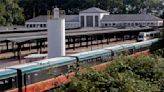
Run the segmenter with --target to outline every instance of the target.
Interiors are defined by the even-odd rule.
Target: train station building
[[[79,15],[65,15],[65,23],[66,29],[82,28],[91,27],[125,27],[158,27],[163,25],[163,19],[161,19],[155,16],[147,14],[110,14],[110,12],[94,7],[87,9],[79,12]],[[47,27],[47,23],[48,17],[47,15],[42,15],[37,17],[36,17],[32,19],[26,21],[25,26],[27,28],[45,28]]]

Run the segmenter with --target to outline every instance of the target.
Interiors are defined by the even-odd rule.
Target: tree
[[[5,11],[5,7],[0,1],[0,25],[5,25],[6,21],[5,17],[4,19]]]
[[[19,3],[19,4],[24,10],[25,19],[30,19],[39,15],[46,15],[48,10],[52,10],[53,7],[57,6],[57,0],[21,0]]]
[[[70,83],[63,85],[59,88],[55,89],[55,91],[53,92],[134,92],[138,91],[145,92],[150,92],[163,91],[164,89],[164,79],[163,81],[164,75],[164,59],[157,56],[150,56],[130,57],[124,57],[122,56],[117,59],[113,61],[113,62],[106,70],[102,72],[99,72],[92,70],[91,69],[88,73],[84,74],[77,73],[77,74],[75,77]]]
[[[47,14],[47,10],[52,10],[52,8],[57,6],[58,7],[61,9],[65,10],[66,14],[78,14],[79,12],[79,11],[92,7],[97,7],[108,11],[115,14],[124,13],[132,13],[136,14],[137,13],[141,13],[144,9],[147,12],[151,12],[152,9],[158,9],[160,2],[160,0],[20,0],[20,5],[24,10],[24,12],[26,19],[34,18],[33,17],[41,15],[45,15]]]
[[[17,24],[22,24],[24,20],[24,15],[22,14],[23,10],[19,7],[18,2],[20,1],[16,0],[0,0],[0,25],[4,25]]]
[[[130,13],[139,13],[143,11],[141,10],[145,10],[145,12],[151,12],[152,9],[158,9],[159,3],[160,5],[160,0],[124,0],[124,5],[129,6],[131,7],[125,7],[130,9],[127,11]]]

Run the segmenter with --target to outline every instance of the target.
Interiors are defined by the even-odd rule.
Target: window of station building
[[[134,25],[134,23],[131,23],[132,28]]]
[[[152,27],[154,24],[155,23],[151,23]]]
[[[40,24],[37,24],[37,27],[40,27]]]
[[[137,26],[140,24],[136,23],[134,24]]]
[[[132,23],[127,23],[127,26],[130,26],[131,24]]]
[[[29,24],[26,24],[26,27],[29,28]]]
[[[105,23],[105,27],[109,26],[107,25],[109,24]]]
[[[32,24],[32,27],[35,28],[35,24]]]
[[[46,24],[43,24],[43,27],[47,27]]]
[[[95,26],[98,27],[99,25],[99,17],[97,16],[95,16]]]
[[[142,23],[138,23],[139,26],[142,26]]]
[[[31,27],[29,28],[32,28],[32,24],[28,25]]]
[[[111,23],[109,23],[108,26],[111,26]]]
[[[116,23],[113,23],[113,26],[116,26]]]
[[[43,24],[40,24],[41,29],[43,26]]]
[[[127,24],[128,23],[124,23],[123,26],[126,26]]]
[[[149,24],[151,23],[147,23],[147,26],[151,25]]]

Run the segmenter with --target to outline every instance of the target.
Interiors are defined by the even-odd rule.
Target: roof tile
[[[160,20],[158,21],[163,21],[163,20],[155,16],[146,14],[113,14],[109,15],[105,15],[102,20],[103,22],[108,21],[155,21]]]
[[[80,12],[81,13],[110,13],[106,11],[99,8],[93,7],[88,9],[87,9]]]

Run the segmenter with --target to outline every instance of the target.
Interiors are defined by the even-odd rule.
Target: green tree
[[[130,9],[127,11],[130,13],[139,13],[142,9],[146,9],[147,12],[151,12],[152,9],[158,9],[159,3],[160,5],[160,0],[124,0],[124,5],[126,6],[130,6]]]
[[[22,14],[23,10],[19,7],[18,2],[20,1],[16,0],[0,0],[0,25],[16,24],[22,24],[24,20],[24,15]]]
[[[0,25],[5,25],[6,21],[5,17],[4,19],[5,11],[5,7],[0,1]]]
[[[53,7],[57,6],[57,1],[60,1],[58,0],[20,0],[19,4],[24,10],[24,14],[26,19],[29,19],[35,17],[39,15],[46,15],[48,10],[52,10]]]
[[[66,14],[78,14],[79,12],[79,11],[92,7],[97,7],[108,11],[115,14],[115,13],[119,14],[120,13],[140,13],[142,9],[143,10],[146,10],[147,12],[151,12],[152,9],[158,9],[160,6],[160,0],[20,0],[20,5],[24,10],[24,12],[26,19],[29,19],[39,15],[45,15],[47,14],[47,10],[52,10],[52,8],[57,6],[58,7],[66,11]]]

